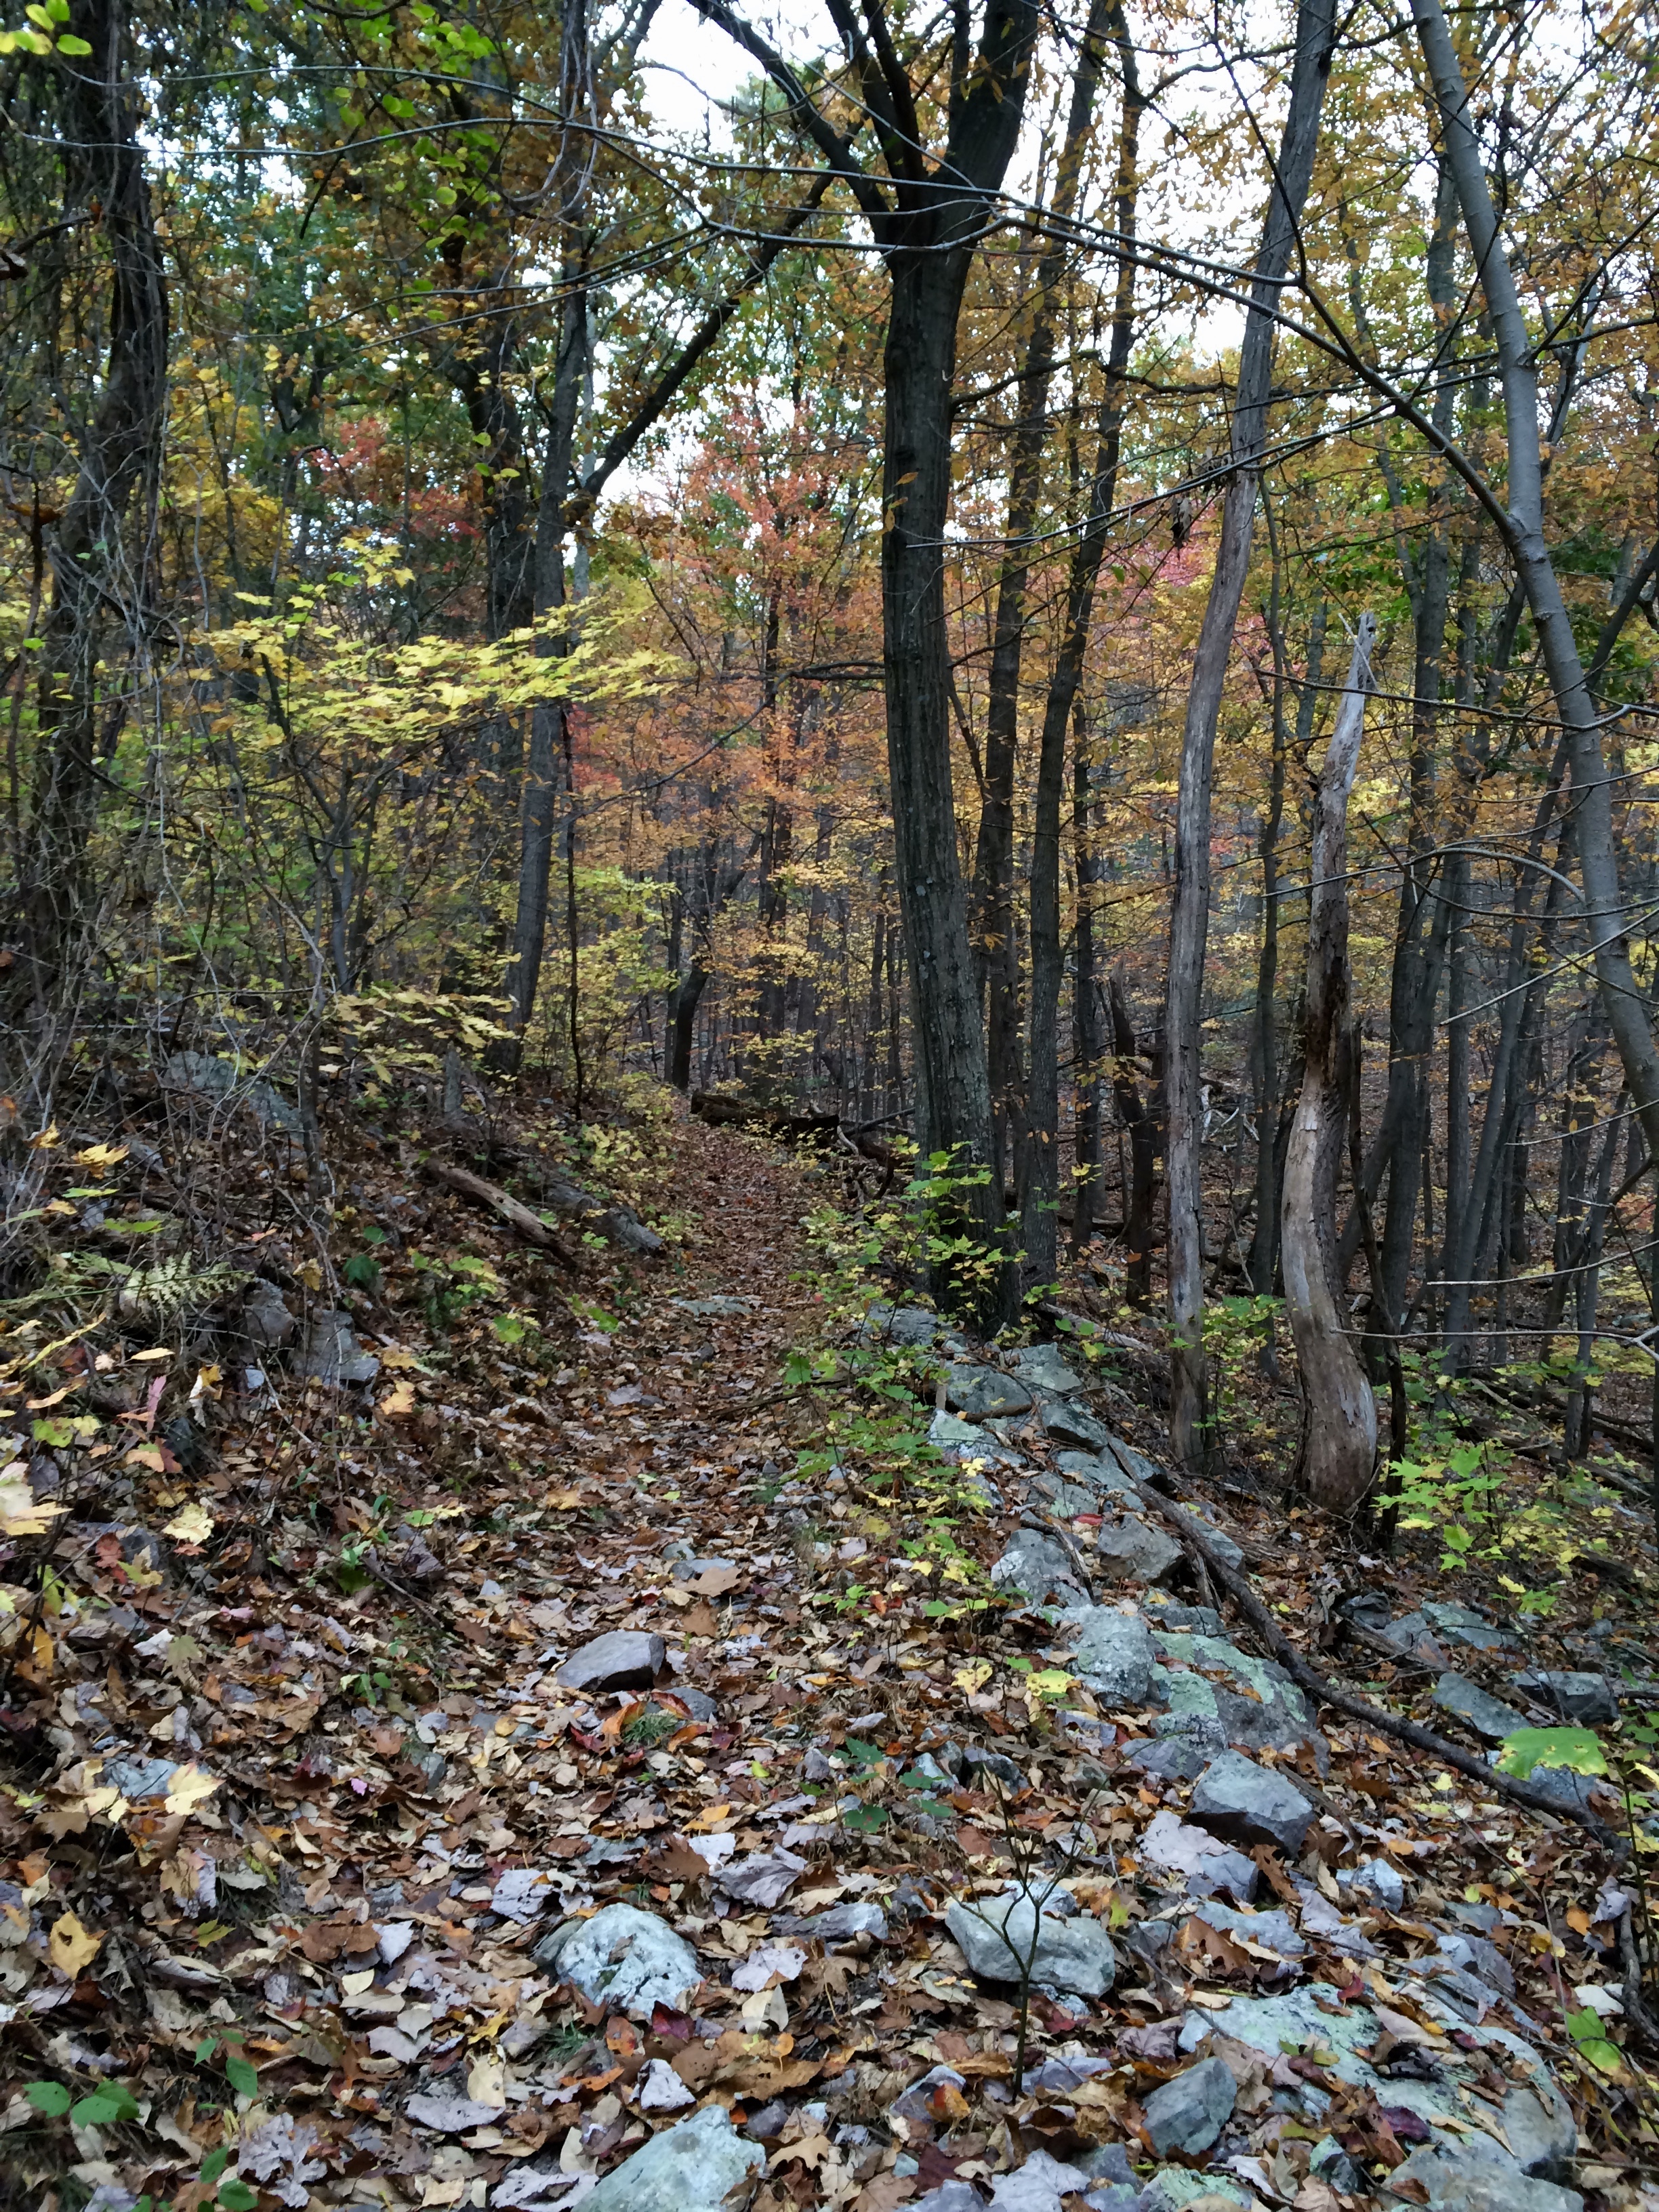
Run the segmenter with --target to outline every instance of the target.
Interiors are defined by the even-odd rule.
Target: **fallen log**
[[[764,1103],[720,1093],[693,1092],[690,1103],[692,1114],[709,1126],[754,1127],[787,1142],[833,1143],[840,1133],[840,1117],[837,1111],[797,1113]]]
[[[469,1171],[428,1157],[422,1162],[422,1170],[434,1181],[492,1212],[526,1243],[558,1258],[563,1264],[573,1268],[580,1263],[577,1249],[528,1208],[501,1188]]]

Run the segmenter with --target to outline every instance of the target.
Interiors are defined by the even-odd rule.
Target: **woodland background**
[[[1060,1237],[1133,1301],[1160,1296],[1171,1127],[1178,1155],[1174,1407],[1180,1455],[1202,1456],[1213,1415],[1182,1382],[1182,1333],[1257,1328],[1270,1365],[1279,1270],[1284,1166],[1306,1062],[1317,775],[1364,618],[1374,619],[1365,726],[1347,818],[1349,1068],[1312,1223],[1334,1303],[1385,1399],[1415,1368],[1495,1370],[1561,1404],[1568,1452],[1589,1446],[1597,1385],[1644,1424],[1656,1216],[1620,1006],[1650,1031],[1656,515],[1653,26],[1637,7],[1465,9],[1449,26],[1538,381],[1542,538],[1593,692],[1615,919],[1583,870],[1584,769],[1504,517],[1518,507],[1499,311],[1473,251],[1426,18],[1154,9],[825,11],[765,30],[724,9],[301,6],[194,9],[46,0],[1,42],[0,662],[4,687],[6,1195],[12,1263],[27,1275],[50,1129],[157,1097],[191,1051],[264,1071],[314,1132],[321,1089],[388,1113],[459,1063],[526,1081],[581,1125],[656,1111],[664,1085],[835,1117],[867,1155],[898,1136],[982,1175],[936,1255],[978,1250],[981,1310],[1054,1280]],[[1231,486],[1256,513],[1212,701],[1213,811],[1195,843],[1181,785],[1209,770],[1190,708]],[[902,301],[951,264],[961,304],[934,301],[933,449],[906,474]],[[1254,319],[1273,349],[1240,366],[1295,115],[1297,56],[1318,64],[1304,189]],[[945,525],[911,547],[940,596],[942,689],[905,643],[902,506],[928,492]],[[653,94],[721,44],[754,71],[701,137],[653,115]],[[914,997],[919,963],[955,992],[952,1029]],[[1602,972],[1612,938],[1629,945],[1629,986]]]

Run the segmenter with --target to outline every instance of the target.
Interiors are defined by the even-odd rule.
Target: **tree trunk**
[[[1161,1054],[1156,1054],[1153,1073],[1154,1103],[1151,1109],[1143,1103],[1133,1063],[1139,1046],[1116,973],[1109,979],[1114,1054],[1113,1091],[1119,1117],[1130,1139],[1130,1181],[1124,1198],[1127,1259],[1126,1291],[1131,1303],[1143,1306],[1150,1304],[1158,1155],[1160,1149],[1157,1097],[1162,1087]]]
[[[1035,529],[1042,489],[1042,455],[1048,435],[1049,398],[1055,358],[1054,294],[1066,257],[1065,246],[1053,241],[1040,258],[1030,307],[1031,323],[1018,388],[1019,410],[1010,447],[1006,549],[998,582],[987,698],[983,796],[975,858],[974,915],[976,962],[985,978],[988,1066],[994,1115],[1014,1137],[1017,1183],[1024,1187],[1027,1145],[1019,1035],[1018,969],[1013,910],[1014,788],[1026,599]],[[1093,0],[1079,46],[1051,212],[1055,225],[1068,224],[1074,208],[1083,156],[1088,149],[1108,24],[1118,11],[1114,0]]]
[[[153,494],[165,420],[169,300],[137,125],[138,100],[126,76],[125,16],[112,0],[74,0],[64,29],[87,42],[87,59],[56,63],[64,210],[76,222],[92,208],[108,249],[110,294],[105,320],[110,334],[95,411],[79,454],[73,488],[50,547],[53,597],[43,632],[38,753],[27,835],[22,842],[23,902],[30,928],[26,981],[38,1011],[52,999],[88,916],[84,863],[100,778],[95,762],[100,639],[112,608],[125,613],[131,647],[138,647],[147,594],[148,551],[124,542],[127,512],[141,483]]]
[[[1267,806],[1259,823],[1259,848],[1262,861],[1263,933],[1256,980],[1254,1067],[1257,1121],[1255,1226],[1246,1269],[1253,1290],[1260,1296],[1272,1296],[1279,1267],[1279,1175],[1284,1154],[1279,1131],[1280,1097],[1275,1018],[1279,927],[1279,880],[1278,844],[1282,820],[1288,734],[1285,727],[1282,635],[1274,615],[1273,749]],[[1297,758],[1305,759],[1317,702],[1328,609],[1322,598],[1314,607],[1308,640],[1305,678],[1300,689],[1295,728]]]
[[[1377,1439],[1376,1404],[1347,1328],[1346,1302],[1336,1259],[1336,1189],[1346,1121],[1349,996],[1346,813],[1362,738],[1375,621],[1368,613],[1360,618],[1347,678],[1318,783],[1314,836],[1302,1089],[1285,1160],[1282,1223],[1283,1266],[1288,1318],[1297,1351],[1305,1411],[1300,1474],[1316,1504],[1348,1512],[1362,1500],[1372,1480]]]
[[[1069,566],[1064,631],[1045,703],[1036,787],[1030,900],[1031,947],[1030,1071],[1019,1183],[1027,1280],[1035,1284],[1052,1280],[1058,1266],[1059,1140],[1059,1004],[1062,968],[1060,884],[1060,815],[1066,735],[1079,692],[1119,469],[1127,374],[1133,341],[1135,262],[1127,249],[1120,255],[1098,426],[1098,442],[1087,514]],[[1127,246],[1133,240],[1137,215],[1139,131],[1145,106],[1133,51],[1121,5],[1109,12],[1124,84],[1115,197],[1115,229]]]
[[[1200,1468],[1209,1449],[1208,1397],[1204,1351],[1200,1160],[1202,1130],[1200,1026],[1210,891],[1211,799],[1214,743],[1227,667],[1248,570],[1273,361],[1274,325],[1271,319],[1297,235],[1310,177],[1334,38],[1333,0],[1298,0],[1295,57],[1286,115],[1241,352],[1231,451],[1233,462],[1212,582],[1194,660],[1182,744],[1165,1021],[1168,1104],[1169,1277],[1171,1452],[1180,1464]]]

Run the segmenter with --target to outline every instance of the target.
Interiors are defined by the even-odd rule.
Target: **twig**
[[[1584,1807],[1553,1802],[1542,1790],[1504,1773],[1428,1729],[1402,1718],[1330,1682],[1307,1662],[1251,1588],[1215,1551],[1192,1516],[1151,1491],[1144,1492],[1206,1564],[1212,1577],[1226,1589],[1262,1640],[1293,1679],[1316,1698],[1431,1756],[1534,1812],[1572,1820],[1620,1864],[1630,1856],[1630,1845]]]

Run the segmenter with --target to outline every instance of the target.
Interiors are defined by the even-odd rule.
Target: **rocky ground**
[[[574,1273],[458,1189],[417,1183],[389,1146],[364,1150],[333,1259],[362,1243],[380,1279],[351,1294],[307,1283],[305,1247],[253,1203],[227,1253],[245,1273],[212,1360],[190,1321],[117,1314],[73,1334],[22,1330],[6,1377],[19,1456],[0,1482],[10,1606],[0,1960],[9,2038],[4,2189],[40,2212],[126,2212],[143,2195],[190,2207],[550,2207],[1037,2212],[1397,2203],[1548,2212],[1652,2205],[1648,2076],[1623,2019],[1621,1937],[1642,1923],[1637,1875],[1572,1818],[1622,1814],[1595,1782],[1555,1770],[1559,1813],[1530,1811],[1382,1729],[1322,1708],[1272,1656],[1160,1510],[1174,1493],[1320,1668],[1476,1752],[1528,1723],[1603,1719],[1649,1675],[1643,1575],[1540,1626],[1374,1556],[1249,1481],[1176,1486],[1160,1462],[1152,1335],[1060,1315],[1053,1340],[1001,1351],[950,1338],[921,1307],[878,1304],[859,1324],[828,1311],[795,1226],[809,1196],[797,1164],[740,1136],[688,1129],[672,1135],[667,1251],[623,1253],[595,1215]],[[160,1163],[112,1174],[97,1234],[159,1203]]]

